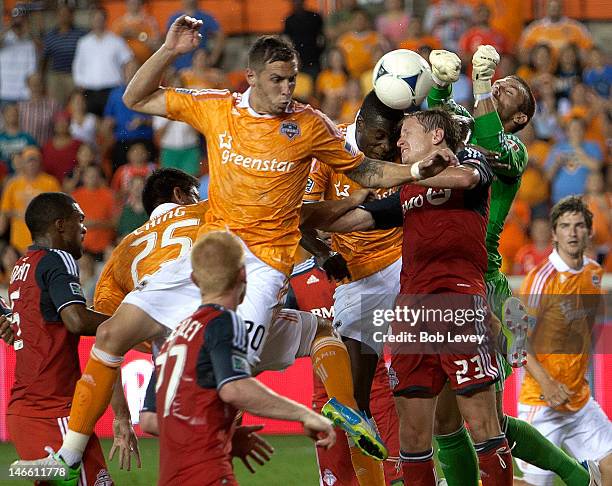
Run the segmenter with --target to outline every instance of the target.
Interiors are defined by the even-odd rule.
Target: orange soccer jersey
[[[603,270],[596,262],[585,257],[582,269],[578,271],[570,269],[554,250],[549,258],[530,271],[522,285],[521,294],[530,314],[536,317],[536,327],[531,331],[530,340],[539,361],[553,379],[566,385],[572,392],[570,401],[560,406],[556,410],[574,412],[585,406],[589,399],[590,391],[585,375],[588,368],[590,354],[592,326],[603,302],[601,284]],[[527,373],[521,388],[519,402],[531,405],[547,405],[541,398],[541,388],[534,378]]]
[[[582,49],[588,49],[592,47],[593,43],[591,35],[584,25],[574,19],[564,18],[558,22],[552,22],[548,19],[543,19],[532,22],[523,32],[519,45],[520,49],[530,49],[541,43],[549,45],[552,49],[555,57],[563,46],[570,44],[574,44]]]
[[[163,264],[172,261],[189,252],[197,237],[200,225],[204,222],[205,213],[208,209],[208,201],[203,201],[196,204],[184,206],[169,203],[161,205],[153,212],[149,221],[125,237],[117,247],[106,264],[98,280],[95,292],[94,303],[95,310],[111,316],[127,294],[132,291],[140,280],[157,272]]]
[[[332,234],[332,248],[343,256],[346,260],[353,280],[364,278],[388,266],[401,257],[402,239],[402,227],[394,229],[347,233],[343,234],[338,233]],[[308,201],[329,200],[339,200],[349,196],[353,192],[363,188],[343,174],[334,172],[328,165],[315,160],[312,165],[304,199]],[[355,143],[354,125],[339,127],[351,143]],[[377,189],[376,198],[382,198],[392,193],[394,189]]]
[[[214,229],[228,229],[238,235],[246,244],[254,255],[272,267],[288,275],[292,270],[299,241],[299,213],[312,159],[316,157],[340,171],[351,170],[362,162],[364,155],[345,141],[333,123],[323,114],[309,106],[293,102],[282,116],[259,115],[251,109],[248,101],[250,90],[241,95],[222,90],[202,90],[166,89],[167,111],[169,118],[188,123],[205,135],[208,142],[208,157],[210,174],[209,195],[210,208],[203,231]]]

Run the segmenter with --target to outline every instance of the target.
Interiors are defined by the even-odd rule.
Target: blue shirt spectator
[[[151,116],[141,114],[127,108],[123,102],[122,97],[126,89],[126,84],[113,89],[110,94],[105,107],[104,113],[104,117],[112,119],[114,123],[113,131],[116,141],[144,140],[142,139],[151,140],[153,136],[152,121]]]
[[[583,74],[583,79],[584,83],[595,90],[600,97],[607,98],[610,96],[610,86],[612,83],[612,65],[606,65],[599,68],[594,68],[586,69]]]
[[[2,113],[5,125],[4,129],[0,131],[0,167],[0,175],[4,175],[7,171],[10,174],[14,173],[13,160],[14,155],[22,152],[23,149],[28,146],[36,146],[37,142],[31,135],[23,131],[19,123],[19,114],[16,104],[7,104],[4,108]]]
[[[174,21],[182,15],[186,14],[204,23],[200,31],[202,38],[199,48],[207,48],[210,39],[214,38],[215,42],[214,49],[211,50],[210,61],[213,66],[218,62],[222,52],[224,44],[224,38],[219,24],[216,19],[209,14],[197,8],[197,0],[183,0],[183,11],[174,13],[169,19],[167,25],[167,31]],[[174,64],[177,70],[188,68],[191,66],[192,62],[193,51],[177,57]]]
[[[65,73],[69,74],[72,73],[72,65],[74,58],[78,41],[82,37],[87,33],[84,29],[77,28],[72,25],[72,12],[68,6],[61,6],[58,10],[59,26],[48,32],[44,37],[43,44],[42,59],[43,65],[48,63],[51,71]]]

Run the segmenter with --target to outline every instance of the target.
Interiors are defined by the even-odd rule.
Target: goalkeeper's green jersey
[[[501,233],[507,216],[520,186],[521,177],[527,165],[528,159],[527,149],[520,139],[513,134],[505,133],[501,121],[497,112],[492,112],[474,119],[474,129],[469,142],[500,154],[500,162],[508,167],[501,169],[494,169],[495,178],[492,184],[491,191],[489,217],[486,236],[486,245],[488,258],[487,279],[499,272],[502,260],[498,247]],[[459,115],[472,118],[468,110],[451,99],[451,87],[439,88],[434,86],[430,91],[428,97],[428,107],[441,107]]]

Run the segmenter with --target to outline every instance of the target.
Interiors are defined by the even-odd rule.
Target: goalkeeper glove
[[[486,98],[490,96],[492,89],[491,81],[498,63],[500,62],[500,57],[494,47],[489,45],[480,45],[474,54],[472,60],[473,71],[472,69],[473,89],[474,96],[477,100]]]
[[[429,59],[432,69],[432,77],[435,84],[440,87],[445,87],[457,81],[459,77],[461,65],[461,61],[455,53],[445,50],[433,50],[430,54]]]

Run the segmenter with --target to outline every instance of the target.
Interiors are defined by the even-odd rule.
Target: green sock
[[[508,442],[512,450],[512,455],[517,458],[542,469],[554,472],[564,481],[567,486],[588,486],[590,481],[589,473],[578,461],[567,454],[544,437],[537,429],[527,422],[506,415],[505,420],[505,431]]]
[[[440,436],[435,436],[438,447],[438,459],[442,468],[445,477],[449,486],[478,486],[479,472],[477,456],[471,438],[464,426],[463,427],[452,434]]]

